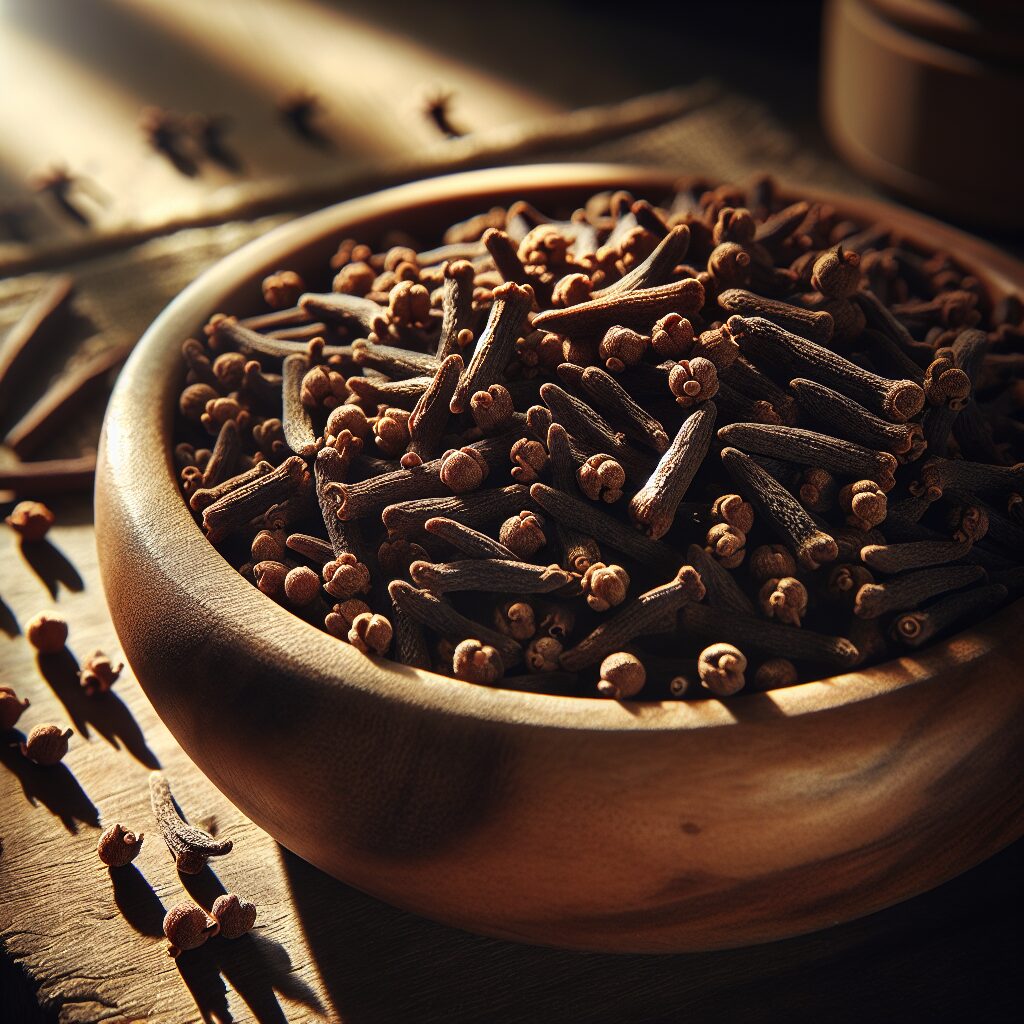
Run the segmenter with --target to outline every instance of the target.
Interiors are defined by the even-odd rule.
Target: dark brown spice
[[[898,455],[910,453],[910,462],[925,450],[921,440],[922,431],[918,423],[893,424],[878,417],[855,401],[828,387],[803,378],[796,378],[789,383],[800,405],[813,419],[832,430],[836,435],[870,448],[879,449]]]
[[[661,423],[642,408],[612,375],[597,367],[588,367],[580,374],[580,383],[597,407],[602,410],[632,439],[653,449],[661,455],[669,446],[669,437]]]
[[[205,867],[209,857],[226,855],[233,847],[232,840],[217,840],[207,832],[188,824],[179,813],[166,778],[161,772],[150,772],[149,785],[152,808],[162,835],[179,871],[185,874],[198,874]]]
[[[521,646],[513,639],[477,623],[458,612],[439,597],[427,591],[419,589],[404,581],[397,580],[391,582],[388,587],[392,600],[406,615],[446,637],[461,638],[469,636],[489,645],[499,652],[505,665],[510,666],[522,661],[523,653]]]
[[[461,413],[467,408],[472,394],[493,384],[511,360],[516,339],[534,300],[533,290],[511,283],[507,283],[494,290],[494,300],[486,325],[477,342],[450,404],[451,413]]]
[[[843,441],[821,433],[801,428],[750,423],[734,423],[718,429],[718,438],[727,444],[752,454],[759,454],[820,468],[848,476],[867,477],[874,479],[887,491],[895,485],[893,474],[897,466],[896,458],[889,453],[871,450],[851,442]]]
[[[218,353],[233,349],[248,355],[258,355],[281,359],[304,350],[297,342],[282,340],[262,334],[245,327],[235,317],[214,316],[204,329],[213,350]],[[354,359],[352,346],[336,345],[325,345],[319,350],[323,358]]]
[[[747,659],[739,649],[728,643],[717,643],[704,648],[698,657],[698,672],[702,685],[716,697],[729,697],[741,691],[745,684],[745,671],[747,667]]]
[[[447,563],[436,563],[425,561],[413,562],[409,571],[413,582],[423,588],[439,594],[457,591],[493,591],[524,594],[549,593],[571,584],[578,577],[555,565],[544,567],[532,563],[502,559],[472,559]]]
[[[849,394],[889,419],[898,422],[905,422],[920,411],[924,403],[924,394],[920,385],[911,380],[887,380],[862,368],[824,347],[786,331],[767,320],[757,317],[747,318],[732,316],[728,322],[730,332],[755,359],[770,362],[777,357],[795,377],[805,370],[810,372],[803,375],[818,379]]]
[[[426,520],[438,516],[456,519],[464,525],[475,527],[488,524],[517,513],[520,509],[533,507],[529,489],[519,484],[506,487],[482,490],[463,495],[441,498],[409,500],[389,505],[380,513],[385,526],[392,537],[410,536],[423,529]]]
[[[604,330],[614,325],[625,327],[644,327],[665,314],[674,313],[686,315],[698,312],[704,304],[704,290],[699,281],[691,278],[649,288],[640,288],[620,294],[607,295],[564,309],[546,310],[533,319],[533,327],[569,334]]]
[[[585,572],[591,565],[600,561],[601,553],[595,540],[571,520],[556,514],[554,518],[555,532],[562,553],[561,564],[566,565],[579,572]],[[570,439],[564,427],[558,423],[550,423],[546,431],[548,452],[550,457],[551,478],[555,488],[567,495],[572,495],[578,465],[571,452]]]
[[[723,291],[717,297],[717,302],[726,312],[748,317],[762,317],[784,329],[826,346],[832,337],[834,325],[832,316],[824,310],[810,310],[774,299],[768,298],[743,289],[735,288]]]
[[[34,501],[22,501],[15,506],[9,515],[5,517],[5,521],[19,536],[23,543],[31,544],[42,541],[54,523],[56,518],[54,514],[45,504]]]
[[[73,729],[64,729],[56,725],[47,723],[34,726],[25,739],[18,745],[23,756],[42,767],[51,767],[62,761],[68,750],[69,738],[74,735]]]
[[[243,527],[278,503],[291,497],[309,480],[305,465],[301,458],[293,456],[276,468],[252,479],[228,492],[203,509],[203,524],[208,533],[221,533]]]
[[[96,455],[90,454],[67,459],[51,459],[41,462],[25,462],[0,468],[0,494],[8,494],[13,498],[21,498],[31,495],[39,497],[74,493],[78,490],[91,489],[96,473]]]
[[[731,643],[769,655],[787,657],[840,667],[849,667],[857,662],[859,655],[857,648],[846,638],[827,636],[807,630],[734,613],[726,616],[707,605],[689,604],[680,611],[680,626],[700,636],[708,638],[726,636]]]
[[[710,556],[700,545],[692,544],[687,548],[687,558],[700,575],[705,588],[707,600],[710,605],[727,611],[751,615],[755,614],[755,607],[734,577],[717,559]]]
[[[216,486],[236,473],[242,454],[242,445],[237,423],[233,420],[227,420],[221,427],[209,459],[202,473],[201,486],[208,489]]]
[[[663,568],[668,565],[678,565],[682,559],[674,549],[633,529],[588,503],[538,482],[530,488],[530,496],[558,522],[571,522],[587,535],[630,557],[650,566]]]
[[[0,686],[0,730],[6,731],[14,728],[22,714],[30,706],[30,702],[27,698],[19,699],[13,688],[6,686]]]
[[[356,649],[481,683],[538,692],[662,697],[790,685],[822,666],[846,667],[886,657],[890,621],[850,614],[903,603],[908,588],[933,593],[921,572],[992,573],[998,584],[1022,588],[1014,557],[1021,544],[1022,442],[1008,344],[976,283],[948,258],[928,257],[882,230],[842,221],[819,203],[783,207],[775,188],[764,182],[747,192],[722,188],[684,195],[670,210],[621,191],[596,198],[568,219],[552,220],[523,202],[458,225],[434,250],[395,232],[378,251],[353,239],[342,240],[332,261],[333,293],[310,293],[287,266],[266,280],[266,301],[283,309],[241,322],[221,315],[182,348],[185,376],[175,467],[197,508],[234,508],[209,535],[240,534],[224,553],[251,557],[238,571],[276,600]],[[679,567],[686,544],[709,601],[662,615],[636,612],[655,571]],[[724,424],[722,462],[742,493],[726,494],[719,460],[674,450],[688,406]],[[950,597],[976,608],[967,590],[928,600],[926,633],[968,616]],[[643,529],[678,537],[680,545],[659,543],[629,527],[622,499],[666,505]],[[289,440],[314,463],[315,490],[303,465],[288,488],[260,481],[289,465]],[[427,589],[470,591],[448,603]],[[558,667],[586,655],[586,674]],[[850,640],[813,631],[829,621]],[[504,675],[524,659],[529,675]],[[764,546],[766,529],[784,543]]]
[[[495,266],[504,281],[522,285],[529,284],[531,277],[519,257],[517,243],[504,231],[490,228],[483,236],[483,243],[492,258]]]
[[[401,459],[402,466],[409,469],[421,464],[425,456],[434,456],[450,415],[449,406],[464,368],[462,357],[454,353],[443,360],[427,389],[417,402],[410,415],[409,422],[410,441],[406,452]]]
[[[854,605],[854,613],[861,618],[876,618],[885,613],[910,609],[933,597],[978,581],[985,576],[985,570],[981,566],[973,565],[944,566],[936,568],[924,569],[891,578],[883,583],[865,584],[857,592]]]
[[[703,600],[705,591],[699,575],[691,566],[682,566],[672,581],[640,595],[612,617],[605,620],[578,644],[561,655],[560,664],[566,671],[577,671],[600,660],[629,643],[637,637],[660,632],[671,632],[675,627],[675,613],[687,603]]]
[[[598,692],[603,696],[618,700],[634,698],[643,688],[646,681],[646,671],[641,661],[633,654],[626,652],[617,652],[608,656],[601,662],[600,677],[597,687]]]
[[[942,565],[963,559],[971,549],[971,542],[945,541],[919,541],[899,544],[875,545],[866,545],[861,550],[860,555],[865,565],[872,569],[890,574]]]
[[[687,417],[670,446],[663,455],[650,479],[635,495],[629,506],[631,521],[653,539],[658,539],[667,533],[675,518],[677,509],[706,455],[710,445],[717,411],[712,403],[705,403]]]
[[[451,544],[464,554],[474,558],[516,560],[515,554],[496,540],[453,519],[442,517],[434,517],[424,522],[424,528],[427,532],[439,537]]]
[[[376,369],[396,379],[422,376],[433,377],[436,373],[440,363],[436,356],[379,343],[372,344],[368,341],[358,338],[351,347],[352,358],[356,365]]]
[[[800,564],[812,571],[822,564],[836,559],[838,550],[835,540],[821,530],[809,515],[775,479],[748,456],[733,448],[725,448],[721,453],[722,461],[739,488],[761,513],[770,527],[796,552]]]
[[[892,627],[891,632],[894,638],[912,647],[919,647],[942,631],[962,620],[994,607],[1003,602],[1007,596],[1007,588],[999,584],[989,584],[946,596],[932,603],[922,610],[907,612],[897,618]]]
[[[132,862],[140,852],[144,834],[131,831],[124,828],[119,822],[107,828],[101,835],[97,847],[97,853],[101,862],[110,867],[122,867]]]

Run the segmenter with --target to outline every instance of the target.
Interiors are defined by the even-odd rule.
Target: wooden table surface
[[[95,649],[119,652],[99,581],[90,501],[84,496],[53,502],[59,521],[46,543],[22,546],[9,528],[0,528],[0,681],[33,701],[19,726],[52,721],[76,730],[65,764],[48,770],[32,766],[0,738],[0,1021],[222,1022],[603,1021],[1008,1021],[1020,1004],[1015,941],[1022,902],[1022,844],[935,891],[867,919],[770,946],[691,956],[621,957],[535,948],[473,936],[397,910],[337,882],[293,856],[240,814],[193,766],[155,714],[128,668],[110,695],[89,700],[79,690],[75,664]],[[669,25],[676,40],[704,40],[678,60],[621,61],[622,21],[614,5],[525,1],[499,25],[476,16],[476,4],[456,3],[410,27],[418,5],[396,1],[386,25],[374,3],[266,2],[6,0],[0,7],[0,85],[19,102],[0,104],[0,204],[32,202],[32,242],[46,248],[81,233],[30,198],[25,178],[55,160],[92,177],[117,202],[96,208],[97,232],[189,219],[240,186],[229,170],[207,166],[196,178],[182,177],[141,143],[135,119],[143,104],[237,116],[233,141],[245,161],[249,183],[409,152],[430,139],[417,105],[425,87],[452,87],[465,127],[500,124],[691,80],[722,63],[729,83],[773,105],[797,132],[813,122],[814,31],[789,26],[766,76],[764,53],[734,62],[734,47],[755,45],[771,18],[762,12],[743,18],[726,37],[714,30],[710,11],[678,13]],[[235,842],[234,851],[194,878],[179,877],[152,821],[145,776],[159,765],[187,816]],[[167,957],[160,927],[165,909],[190,898],[207,907],[225,889],[253,899],[260,911],[253,934],[233,942],[217,939],[175,961]],[[273,102],[282,92],[303,84],[327,95],[327,127],[343,145],[331,155],[293,143],[275,120]],[[100,830],[116,820],[148,834],[135,866],[108,872],[94,854]],[[55,607],[70,620],[68,651],[38,658],[21,633],[33,613]],[[130,337],[151,315],[128,289],[97,316]],[[153,261],[155,309],[180,286],[181,261]],[[290,62],[268,52],[268,39],[294,44]],[[111,264],[86,282],[107,281],[122,271]],[[562,59],[567,39],[587,59]],[[371,138],[358,110],[374,110]]]
[[[23,546],[7,527],[1,532],[0,685],[11,685],[32,701],[19,726],[50,721],[75,728],[67,760],[55,769],[32,766],[4,742],[0,747],[0,940],[14,964],[1,974],[0,1021],[270,1022],[537,1021],[716,1021],[1011,1020],[1020,995],[1015,975],[1022,889],[1021,843],[934,892],[863,920],[773,945],[699,955],[622,957],[543,949],[473,936],[397,910],[335,881],[287,852],[237,811],[193,766],[155,714],[129,669],[104,698],[88,699],[79,690],[74,666],[94,649],[118,651],[99,582],[90,503],[78,498],[56,504],[60,520],[45,543]],[[179,877],[151,819],[146,776],[157,765],[165,772],[186,815],[234,841],[234,850],[196,877]],[[233,942],[218,938],[174,961],[167,956],[160,928],[165,909],[190,898],[207,907],[225,889],[252,899],[260,909],[254,933]],[[94,854],[99,831],[116,820],[148,834],[134,866],[108,871]],[[37,657],[20,631],[33,613],[57,608],[71,623],[67,652]],[[35,987],[46,1012],[36,1010],[29,994]]]

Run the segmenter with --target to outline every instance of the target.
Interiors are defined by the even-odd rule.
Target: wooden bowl
[[[517,197],[545,206],[580,200],[595,190],[622,185],[642,194],[666,195],[675,179],[670,174],[610,166],[551,166],[473,172],[401,187],[333,207],[285,226],[228,257],[185,290],[152,325],[124,369],[107,413],[96,491],[98,543],[107,598],[126,656],[156,709],[193,760],[242,811],[291,850],[344,881],[411,911],[492,936],[593,950],[651,952],[708,950],[778,939],[864,915],[937,885],[1002,848],[1022,833],[1021,751],[1024,747],[1024,690],[1018,683],[1024,648],[1024,601],[946,642],[875,668],[739,699],[652,703],[541,696],[481,687],[367,657],[295,617],[254,589],[211,546],[186,510],[172,465],[172,423],[181,370],[179,348],[214,311],[256,309],[260,275],[281,267],[322,268],[341,237],[374,237],[390,227],[433,228]],[[853,216],[891,221],[921,240],[962,255],[998,291],[1024,282],[1022,268],[962,234],[890,207],[832,199]]]

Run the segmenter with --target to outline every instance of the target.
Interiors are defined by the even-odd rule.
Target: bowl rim
[[[312,677],[438,713],[532,727],[592,731],[676,731],[722,727],[763,714],[790,718],[848,705],[928,682],[937,672],[981,658],[997,644],[1000,622],[1020,617],[1024,601],[1013,602],[971,629],[880,664],[787,687],[741,695],[726,702],[710,696],[687,700],[613,701],[598,697],[560,696],[479,686],[381,658],[368,658],[269,599],[246,581],[205,537],[182,496],[173,463],[173,420],[177,393],[152,370],[180,364],[180,343],[215,313],[225,297],[251,286],[265,272],[328,237],[338,240],[364,222],[431,205],[441,208],[453,198],[497,202],[497,197],[525,193],[571,194],[616,187],[665,191],[693,177],[664,169],[614,164],[537,164],[461,172],[392,187],[336,204],[281,225],[218,261],[195,279],[156,317],[128,360],[114,390],[104,422],[100,455],[103,481],[117,490],[127,522],[119,525],[143,535],[155,569],[164,572],[184,597],[242,637],[255,616],[270,627],[260,630],[264,640],[284,651]],[[1024,287],[1024,266],[977,239],[930,218],[877,200],[846,197],[779,182],[780,192],[826,201],[856,218],[893,221],[904,237],[932,249],[950,248],[995,291]],[[104,587],[111,588],[113,568],[104,572]],[[147,457],[152,465],[143,472],[134,467]],[[151,532],[157,512],[163,529]],[[155,444],[165,457],[152,459]]]

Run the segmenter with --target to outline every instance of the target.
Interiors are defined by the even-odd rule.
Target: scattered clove
[[[122,867],[132,862],[140,852],[144,834],[131,831],[124,828],[119,822],[107,828],[101,835],[97,847],[97,853],[101,862],[110,867]]]
[[[150,772],[149,783],[152,809],[164,840],[175,862],[176,867],[182,874],[197,874],[205,868],[209,857],[225,855],[233,848],[232,840],[218,840],[206,832],[187,823],[180,814],[165,776],[159,771]]]

